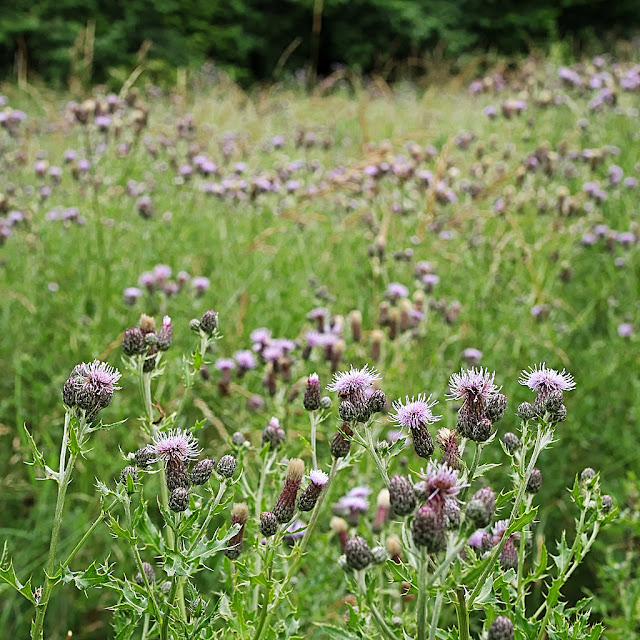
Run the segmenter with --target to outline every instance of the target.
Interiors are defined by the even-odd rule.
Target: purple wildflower
[[[184,463],[194,459],[199,455],[201,451],[195,438],[192,433],[186,430],[175,429],[157,434],[154,438],[152,447],[153,452],[157,459],[164,460],[166,464],[178,461]]]
[[[441,416],[434,416],[430,409],[437,404],[437,400],[432,401],[430,395],[427,399],[426,394],[419,394],[417,399],[406,396],[405,404],[399,399],[393,403],[393,408],[396,413],[390,415],[391,420],[402,427],[412,430],[420,429],[426,425],[435,423],[439,420]]]

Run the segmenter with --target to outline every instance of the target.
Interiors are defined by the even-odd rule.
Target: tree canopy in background
[[[147,50],[148,65],[160,73],[175,67],[198,65],[209,59],[241,82],[272,79],[277,69],[295,70],[307,66],[312,56],[314,0],[225,0],[109,0],[16,0],[0,9],[0,72],[6,77],[18,66],[50,83],[64,84],[71,73],[91,73],[93,82],[116,81],[135,66],[140,50]],[[577,47],[609,34],[625,37],[640,25],[636,0],[620,0],[615,3],[595,0],[323,0],[321,32],[317,41],[317,64],[319,73],[326,73],[336,64],[343,64],[365,73],[391,67],[396,61],[418,60],[436,47],[446,56],[456,56],[465,52],[491,49],[501,53],[514,53],[570,36]]]

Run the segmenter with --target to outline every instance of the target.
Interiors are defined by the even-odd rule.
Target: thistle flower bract
[[[318,374],[313,372],[308,378],[308,380],[304,396],[303,404],[305,409],[309,411],[317,410],[320,406],[321,396]]]
[[[467,370],[463,370],[459,373],[452,374],[449,381],[450,390],[448,394],[448,399],[462,400],[463,403],[458,413],[457,428],[464,437],[475,439],[478,423],[482,420],[487,418],[487,407],[494,395],[498,393],[499,389],[494,383],[495,373],[481,368],[474,368]]]
[[[510,619],[504,616],[499,616],[493,620],[489,628],[488,636],[488,640],[513,640],[514,636],[514,631],[513,624]]]
[[[364,538],[356,536],[350,539],[349,539],[345,546],[345,553],[347,564],[349,567],[355,570],[360,570],[366,568],[372,561],[372,557],[370,547]]]
[[[314,508],[321,493],[327,484],[329,479],[327,474],[320,470],[314,469],[309,473],[310,484],[303,490],[298,499],[298,507],[300,511],[310,511]]]
[[[301,459],[293,458],[289,462],[283,490],[279,496],[272,511],[276,517],[279,523],[283,524],[288,522],[293,518],[297,494],[300,487],[304,470],[304,463]]]

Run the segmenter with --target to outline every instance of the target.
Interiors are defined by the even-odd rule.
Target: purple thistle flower
[[[167,265],[162,264],[158,264],[153,268],[153,273],[156,283],[161,284],[165,281],[170,277],[172,273],[172,269]]]
[[[541,364],[531,367],[529,371],[523,371],[519,379],[519,383],[539,393],[545,395],[552,391],[568,391],[574,389],[576,385],[571,374],[567,373],[563,368],[562,373],[555,370],[546,368],[545,362]]]
[[[136,287],[126,287],[123,292],[123,299],[126,305],[133,305],[142,294],[142,290]]]
[[[625,338],[630,337],[633,333],[633,326],[629,323],[623,323],[618,326],[617,332],[619,336]]]
[[[427,492],[428,496],[427,503],[437,512],[442,514],[454,512],[459,510],[458,494],[463,487],[467,486],[458,482],[459,471],[453,469],[445,464],[440,464],[432,460],[428,465],[423,479],[427,487]]]
[[[164,432],[158,434],[154,437],[152,446],[153,452],[157,459],[165,460],[165,464],[174,463],[178,461],[184,463],[198,457],[202,450],[199,447],[197,441],[191,432],[185,430],[176,429]]]
[[[256,358],[250,350],[239,350],[234,354],[234,358],[237,364],[239,369],[244,371],[257,368]]]
[[[394,282],[389,284],[385,293],[386,297],[392,300],[396,300],[400,298],[406,298],[409,293],[408,288],[400,283]]]
[[[499,391],[494,382],[495,372],[490,373],[482,368],[473,368],[459,373],[455,373],[451,375],[449,382],[450,391],[448,395],[450,399],[464,400],[466,402],[475,402],[480,399],[485,403],[489,401],[492,396]]]
[[[202,276],[197,276],[192,279],[192,285],[197,295],[202,295],[208,290],[210,286],[210,282],[209,278]]]
[[[271,337],[271,331],[266,328],[258,328],[250,333],[250,338],[253,343],[257,343],[263,345],[269,341]]]
[[[391,420],[402,427],[412,430],[420,429],[426,425],[436,423],[442,416],[434,416],[430,409],[437,404],[437,400],[431,400],[431,394],[427,399],[426,394],[419,394],[417,399],[406,397],[404,406],[401,399],[394,402],[392,406],[396,413],[390,415]]]
[[[382,377],[373,369],[369,369],[367,364],[361,369],[355,369],[352,364],[349,372],[339,372],[335,374],[333,382],[327,386],[327,390],[338,392],[339,395],[351,395],[355,393],[364,393],[364,390],[372,385],[375,380],[378,380]]]
[[[230,358],[219,358],[215,363],[215,368],[221,371],[229,371],[234,369],[236,364],[234,360]]]

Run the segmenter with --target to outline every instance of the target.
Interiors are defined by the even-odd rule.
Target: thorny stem
[[[416,611],[417,640],[425,640],[426,634],[426,619],[427,611],[426,607],[427,575],[427,565],[425,549],[421,547],[418,560],[418,597]]]
[[[311,448],[312,458],[312,468],[315,469],[317,468],[316,441],[316,434],[318,422],[318,418],[317,411],[309,411],[310,419],[310,426],[311,424],[310,433]]]
[[[525,549],[527,538],[529,534],[529,527],[528,525],[524,527],[521,533],[520,543],[518,549],[517,591],[516,594],[516,606],[520,601],[524,607],[525,592],[524,591],[524,569]],[[525,512],[530,509],[533,499],[533,494],[527,494],[524,500],[525,508]]]
[[[474,452],[472,463],[468,471],[467,482],[467,486],[462,489],[460,493],[459,500],[462,502],[464,502],[471,488],[476,470],[478,466],[481,454],[483,448],[483,444],[481,443],[474,442],[475,447]]]
[[[539,455],[542,449],[541,445],[543,432],[543,427],[539,425],[533,450],[526,472],[522,478],[511,513],[508,520],[507,529],[513,524],[519,512],[529,478]],[[475,600],[483,587],[488,575],[493,569],[496,561],[507,541],[507,537],[505,533],[492,552],[490,557],[469,598],[467,607],[471,608]]]
[[[41,597],[36,607],[36,615],[31,628],[31,640],[40,640],[43,636],[44,619],[53,587],[56,581],[54,577],[55,558],[67,488],[70,482],[72,472],[79,453],[72,452],[67,463],[66,457],[69,444],[69,430],[74,427],[71,423],[71,410],[66,410],[65,419],[58,471],[58,491],[53,523],[49,551],[45,571],[45,581]],[[77,440],[81,446],[86,426],[86,417],[83,412],[78,429]]]
[[[384,637],[385,637],[389,640],[397,640],[397,637],[389,627],[381,614],[373,602],[366,602],[372,614],[377,627]],[[355,574],[356,581],[360,591],[364,599],[367,600],[366,593],[365,575],[364,571],[357,571]]]
[[[389,479],[388,474],[384,465],[377,453],[373,440],[373,436],[371,428],[371,421],[367,421],[364,426],[364,433],[365,437],[364,441],[364,445],[367,449],[374,460],[379,472],[387,486],[389,485]]]
[[[255,505],[256,505],[256,511],[255,515],[257,520],[259,521],[262,507],[262,499],[266,478],[276,457],[275,451],[268,454],[264,464],[263,464],[261,469]],[[260,585],[256,585],[254,589],[252,601],[252,610],[257,609],[259,597]],[[262,568],[261,563],[261,558],[258,556],[256,572],[260,572]]]

